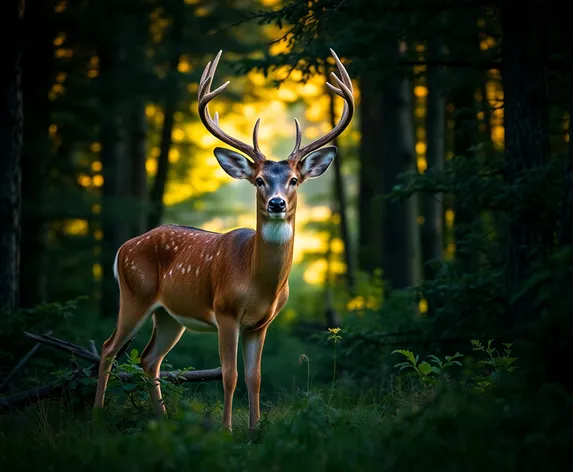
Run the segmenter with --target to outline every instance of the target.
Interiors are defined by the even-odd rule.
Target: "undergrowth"
[[[193,469],[197,470],[254,471],[327,470],[450,471],[469,470],[566,470],[573,433],[573,399],[559,387],[548,384],[533,392],[523,389],[519,374],[519,359],[508,346],[474,340],[464,353],[423,357],[409,350],[395,350],[396,375],[389,390],[382,397],[369,393],[354,398],[333,377],[334,395],[329,384],[322,390],[305,385],[295,397],[285,396],[282,401],[263,405],[263,417],[253,434],[248,431],[248,409],[239,404],[234,411],[234,432],[231,436],[221,426],[222,404],[195,394],[186,397],[178,387],[166,385],[169,417],[160,421],[153,419],[145,391],[147,379],[140,379],[113,387],[105,414],[91,418],[91,396],[76,389],[74,395],[40,403],[0,417],[0,470],[97,470],[105,469],[128,471]],[[139,355],[135,350],[118,369],[139,372]],[[312,367],[306,358],[305,369]]]

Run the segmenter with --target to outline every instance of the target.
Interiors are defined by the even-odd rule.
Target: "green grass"
[[[329,407],[329,390],[327,385],[323,391],[284,397],[273,404],[264,403],[262,420],[254,433],[248,431],[248,409],[238,400],[234,412],[234,433],[230,436],[221,426],[222,407],[219,401],[189,394],[170,406],[169,417],[161,421],[153,420],[150,405],[131,405],[110,401],[103,415],[92,420],[90,405],[91,397],[47,401],[0,417],[0,470],[100,470],[142,471],[163,470],[287,471],[320,470],[449,471],[570,470],[570,445],[573,441],[573,402],[571,396],[555,386],[547,386],[534,393],[526,393],[512,385],[490,394],[448,387],[421,391],[397,389],[383,397],[367,395],[351,399],[337,391],[333,407]]]

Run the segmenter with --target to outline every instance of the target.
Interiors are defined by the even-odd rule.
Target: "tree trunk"
[[[51,109],[51,102],[48,98],[53,79],[54,54],[53,49],[54,29],[53,24],[53,1],[28,2],[24,23],[25,31],[24,44],[22,86],[23,90],[24,130],[25,140],[23,144],[22,165],[22,224],[20,290],[20,305],[25,308],[47,301],[46,270],[46,224],[43,212],[42,198],[47,171],[47,162],[51,154],[51,145],[48,130],[50,125]]]
[[[456,92],[453,98],[453,102],[455,107],[453,148],[456,158],[475,159],[474,152],[470,149],[476,144],[477,134],[477,127],[473,87],[461,86]],[[465,272],[471,273],[476,270],[478,263],[478,253],[472,245],[471,240],[473,233],[477,230],[476,226],[479,222],[479,215],[472,201],[465,197],[456,197],[454,201],[454,233],[456,249],[456,260]]]
[[[149,199],[150,209],[147,226],[150,229],[157,227],[161,222],[163,216],[164,206],[163,202],[169,167],[169,153],[172,143],[172,135],[174,124],[174,116],[177,109],[177,105],[179,97],[179,88],[178,67],[181,57],[181,43],[183,35],[183,14],[174,14],[173,23],[171,34],[174,45],[174,52],[169,63],[168,74],[166,80],[173,82],[165,85],[166,95],[164,103],[164,119],[161,137],[160,150],[160,154],[158,158],[157,171],[151,190]]]
[[[360,161],[358,207],[359,229],[358,257],[359,269],[366,272],[371,272],[377,267],[381,266],[380,258],[375,257],[379,252],[376,247],[375,235],[382,231],[379,227],[377,232],[378,215],[373,212],[373,200],[376,193],[376,178],[377,160],[381,158],[380,153],[380,146],[378,134],[380,130],[380,99],[375,86],[369,77],[360,77],[360,91],[361,97],[359,111],[361,138],[359,146]]]
[[[545,20],[546,8],[539,0],[526,0],[518,5],[508,0],[504,0],[501,9],[501,21],[503,38],[502,57],[502,74],[504,90],[504,114],[506,165],[507,184],[516,185],[523,174],[545,165],[549,157],[547,62],[547,25]],[[508,253],[507,282],[510,295],[516,293],[528,277],[533,260],[541,256],[552,246],[552,235],[541,221],[516,207],[509,215],[508,230]],[[509,324],[514,326],[535,318],[533,304],[524,297],[511,306],[508,318]]]
[[[102,273],[102,295],[100,307],[102,316],[115,316],[118,308],[118,292],[113,273],[113,264],[116,252],[128,237],[128,225],[122,217],[121,208],[122,201],[121,196],[129,182],[125,169],[127,159],[124,151],[125,125],[125,90],[123,90],[122,49],[121,33],[123,12],[110,0],[106,0],[100,4],[109,25],[108,32],[101,40],[99,53],[100,61],[101,113],[102,120],[100,141],[102,146],[101,152],[102,172],[104,179],[102,195],[102,207],[101,218],[103,234],[101,259]]]
[[[130,117],[131,121],[129,142],[130,144],[130,169],[133,206],[135,213],[134,219],[130,233],[130,237],[138,235],[146,231],[147,220],[146,215],[148,194],[147,189],[146,158],[146,128],[145,103],[142,101],[136,104]]]
[[[562,204],[562,213],[561,217],[559,243],[560,247],[568,246],[573,248],[573,34],[568,24],[562,25],[568,33],[569,62],[571,69],[569,78],[570,88],[569,107],[568,154],[567,163],[565,169],[565,187],[564,198]]]
[[[334,161],[334,186],[337,211],[340,216],[340,232],[344,245],[344,256],[346,267],[346,274],[347,288],[351,297],[355,296],[355,269],[354,265],[352,245],[349,233],[348,224],[346,198],[346,193],[342,176],[342,158],[338,139],[334,139],[332,144],[338,147],[338,154]],[[334,105],[334,94],[330,93],[329,109],[330,119],[332,127],[336,126],[336,121]]]
[[[7,316],[12,314],[18,309],[19,287],[20,227],[21,185],[21,159],[23,139],[23,100],[21,84],[21,63],[23,36],[24,0],[5,0],[2,6],[2,21],[1,26],[4,31],[12,30],[10,41],[5,42],[2,49],[4,55],[2,62],[4,71],[0,76],[0,222],[0,314]]]
[[[427,139],[427,173],[444,171],[445,149],[446,101],[442,83],[443,69],[438,66],[430,66],[427,77],[428,94],[427,99],[426,135]],[[443,207],[441,195],[437,194],[423,196],[423,212],[424,222],[422,228],[422,252],[424,264],[424,280],[431,280],[434,276],[434,268],[427,262],[442,258],[444,246],[443,223]],[[430,57],[440,57],[440,43],[434,39],[430,39],[428,43],[428,53]]]
[[[396,75],[387,79],[382,88],[381,126],[379,132],[381,142],[379,170],[383,193],[388,194],[397,182],[397,175],[415,169],[414,137],[410,82],[405,76]],[[417,268],[416,247],[418,230],[416,220],[416,199],[413,197],[401,203],[386,201],[384,205],[382,247],[383,267],[385,278],[393,289],[402,289],[412,286],[420,275]],[[398,57],[397,45],[393,56]]]

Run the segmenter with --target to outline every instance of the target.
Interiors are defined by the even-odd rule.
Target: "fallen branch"
[[[59,382],[53,383],[21,392],[10,396],[0,398],[0,412],[13,409],[61,394],[66,391],[66,387]],[[39,344],[43,344],[68,353],[92,363],[88,377],[97,376],[97,368],[101,359],[100,356],[76,344],[56,338],[48,334],[40,335],[25,332],[26,337],[36,340]],[[160,378],[175,383],[198,382],[222,379],[222,369],[218,367],[213,369],[181,371],[160,371]],[[140,374],[136,373],[120,372],[116,376],[123,381],[133,381],[138,379]],[[73,365],[74,376],[81,377],[87,376],[74,362]],[[118,358],[125,352],[131,341],[129,341],[118,354]]]
[[[176,383],[195,382],[218,380],[222,379],[222,371],[220,367],[206,370],[194,370],[178,372],[168,371],[160,371],[160,378]],[[121,381],[129,381],[137,379],[140,375],[126,372],[121,372],[116,375]]]
[[[77,357],[98,365],[100,361],[100,356],[94,354],[88,350],[80,346],[67,341],[64,341],[47,334],[41,335],[37,335],[32,333],[24,332],[25,336],[38,342],[42,343],[55,349],[70,353]]]

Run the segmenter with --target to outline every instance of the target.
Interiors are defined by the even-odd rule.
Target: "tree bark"
[[[442,84],[443,78],[443,71],[441,67],[432,66],[428,68],[427,83],[428,88],[427,103],[426,133],[427,141],[427,172],[431,173],[444,171],[445,150],[446,100]],[[422,228],[422,245],[424,280],[431,280],[434,276],[434,268],[427,262],[442,258],[444,245],[443,224],[443,206],[440,194],[423,196],[423,212],[424,222]],[[430,57],[439,57],[441,46],[439,41],[432,38],[428,41],[428,53]]]
[[[467,86],[461,86],[456,92],[453,98],[453,102],[455,107],[453,148],[456,158],[475,159],[474,152],[470,149],[477,143],[477,127],[473,87]],[[471,244],[471,237],[476,229],[475,225],[479,223],[479,214],[472,202],[467,197],[457,196],[454,200],[454,233],[456,249],[456,261],[464,271],[470,273],[476,270],[478,263],[478,253]]]
[[[359,178],[358,210],[359,226],[358,258],[359,270],[367,272],[371,272],[377,267],[381,266],[380,258],[375,256],[380,254],[375,242],[375,234],[380,234],[382,229],[378,228],[379,220],[378,215],[373,212],[373,200],[376,193],[376,178],[377,160],[381,158],[380,153],[380,146],[378,134],[380,130],[380,99],[375,86],[369,77],[360,77],[360,89],[361,97],[359,111],[361,138],[359,146],[360,165]]]
[[[49,91],[53,82],[54,55],[53,50],[54,28],[53,23],[53,1],[28,2],[24,21],[25,33],[24,41],[22,86],[23,90],[24,130],[25,140],[23,144],[22,165],[22,224],[20,290],[20,305],[25,308],[47,301],[46,258],[46,225],[42,202],[43,193],[47,170],[47,163],[51,155],[49,132],[51,109],[51,102],[49,98]]]
[[[338,147],[338,154],[334,161],[334,184],[336,204],[337,211],[340,216],[340,232],[344,245],[344,258],[346,266],[346,276],[347,288],[351,296],[355,296],[355,269],[353,255],[352,244],[349,233],[348,224],[346,198],[346,192],[342,176],[342,157],[338,139],[334,139],[332,144]],[[329,109],[330,119],[332,128],[336,125],[336,121],[334,103],[335,98],[333,93],[330,94]]]
[[[122,68],[123,45],[121,39],[123,20],[123,11],[111,0],[101,1],[101,9],[108,22],[108,28],[100,40],[100,75],[102,122],[100,131],[102,172],[104,179],[102,198],[101,222],[103,231],[101,264],[102,268],[102,296],[100,306],[101,314],[105,316],[115,316],[118,308],[118,293],[113,274],[113,264],[116,252],[124,241],[128,239],[128,226],[121,216],[120,210],[121,196],[129,182],[125,169],[127,161],[124,150],[125,128],[125,91],[123,87],[124,80]]]
[[[133,205],[135,213],[134,221],[130,233],[130,237],[138,235],[146,231],[147,222],[146,215],[148,195],[147,186],[146,161],[146,131],[147,125],[145,113],[145,105],[143,101],[139,101],[133,108],[130,118],[131,123],[129,140],[130,146],[130,162],[131,166],[130,171]]]
[[[396,75],[387,79],[382,88],[381,125],[379,132],[381,139],[380,159],[378,167],[383,194],[390,193],[397,181],[397,176],[402,173],[414,170],[415,162],[413,122],[411,103],[410,81],[404,75]],[[385,202],[383,216],[382,255],[384,278],[389,282],[392,289],[402,289],[412,286],[420,275],[417,267],[416,248],[418,230],[416,220],[416,198],[413,197],[403,202]],[[398,59],[398,48],[396,44],[393,53]]]
[[[568,154],[564,177],[565,183],[565,189],[561,215],[559,243],[560,247],[568,246],[573,248],[573,34],[567,23],[561,27],[567,32],[569,55],[569,59],[571,66],[571,72],[569,78],[570,88],[569,107]]]
[[[506,165],[506,177],[509,185],[517,185],[523,175],[545,165],[549,159],[548,102],[547,69],[548,62],[546,7],[540,0],[526,0],[518,5],[508,0],[504,0],[501,5],[501,22],[503,38],[502,49],[502,74],[504,90],[504,114]],[[551,247],[552,235],[538,219],[519,208],[515,208],[509,213],[508,234],[508,255],[507,282],[510,295],[516,293],[530,274],[531,264]],[[535,318],[533,304],[523,296],[518,302],[511,305],[508,317],[509,325],[514,326]]]
[[[174,45],[174,52],[169,63],[168,75],[166,80],[172,82],[165,85],[166,95],[164,102],[164,121],[161,135],[160,152],[157,165],[157,172],[149,195],[150,209],[147,225],[149,229],[155,228],[161,223],[163,215],[164,207],[163,201],[169,168],[169,154],[172,143],[172,135],[179,96],[179,88],[178,67],[181,57],[180,45],[183,37],[183,15],[174,14],[173,23],[171,34]]]
[[[5,31],[13,31],[10,40],[5,42],[2,49],[3,53],[2,63],[4,71],[0,76],[0,246],[0,314],[7,316],[12,315],[18,309],[19,289],[20,245],[21,177],[23,134],[23,97],[21,83],[22,70],[21,63],[23,40],[24,0],[5,0],[1,9],[2,22],[0,26]]]

